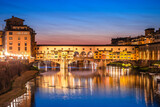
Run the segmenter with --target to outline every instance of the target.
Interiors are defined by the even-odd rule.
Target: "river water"
[[[47,72],[43,72],[38,76],[26,84],[27,89],[26,93],[16,98],[10,103],[8,107],[160,107],[159,99],[155,93],[158,90],[160,90],[160,85],[156,81],[153,76],[145,74],[140,74],[134,71],[129,68],[124,68],[113,66],[109,66],[104,70],[99,70],[88,67],[84,67],[73,67],[68,70],[61,70],[54,68],[50,70],[49,68]]]

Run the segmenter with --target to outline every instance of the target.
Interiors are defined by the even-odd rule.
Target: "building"
[[[0,46],[2,46],[2,37],[3,31],[0,31]]]
[[[139,48],[139,60],[153,60],[157,61],[160,60],[160,42],[155,42],[157,43],[146,44],[140,45]]]
[[[145,29],[145,35],[146,37],[149,36],[153,35],[155,32],[155,28],[147,28],[149,29]]]
[[[20,59],[33,59],[31,58],[35,57],[35,50],[36,46],[35,37],[36,34],[34,30],[28,26],[26,25],[24,25],[24,20],[16,17],[12,16],[12,18],[8,19],[5,20],[6,24],[4,31],[3,37],[3,41],[4,53],[7,57],[8,60],[8,58],[10,59],[14,59],[12,58],[17,59],[15,58]]]
[[[124,45],[119,46],[113,45],[37,45],[37,49],[36,60],[52,60],[59,59],[63,58],[63,55],[67,55],[68,60],[69,59],[78,58],[92,58],[97,60],[101,59],[108,60],[137,60],[136,51],[137,53],[137,48],[135,46],[129,45],[124,46]]]
[[[158,42],[160,41],[160,29],[156,31],[155,30],[154,28],[147,28],[149,29],[145,29],[145,35],[138,36],[134,37],[130,37],[116,38],[112,38],[112,44],[115,45],[138,45],[147,44],[151,43]]]
[[[3,50],[2,43],[2,39],[3,31],[0,31],[0,61],[4,59]]]

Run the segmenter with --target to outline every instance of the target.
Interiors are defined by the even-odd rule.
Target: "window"
[[[120,50],[120,48],[117,49]]]
[[[20,47],[18,47],[18,51],[20,51]]]
[[[27,40],[27,37],[24,37],[25,40]]]
[[[25,46],[27,46],[27,42],[25,42]]]
[[[9,36],[9,40],[12,40],[14,38],[10,37]]]
[[[20,37],[18,37],[18,40],[20,40]]]
[[[10,42],[9,41],[9,45],[12,45],[14,43]]]
[[[9,50],[12,50],[12,47],[9,47]]]
[[[99,48],[96,49],[99,50]]]
[[[25,47],[25,51],[27,51],[27,47]]]
[[[127,51],[127,48],[124,49]]]
[[[85,50],[85,48],[82,49]]]
[[[20,46],[20,42],[19,41],[18,46]]]
[[[9,31],[9,35],[12,35],[14,33],[10,32]]]
[[[92,48],[89,49],[92,50]]]
[[[76,49],[77,51],[77,48]]]

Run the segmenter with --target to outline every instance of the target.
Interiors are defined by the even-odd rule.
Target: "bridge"
[[[65,45],[61,46],[55,45],[38,45],[36,51],[37,49],[36,56],[36,61],[38,61],[38,66],[40,69],[41,62],[45,64],[45,69],[47,69],[47,63],[51,63],[50,64],[52,67],[54,62],[55,63],[59,64],[61,69],[68,69],[68,65],[78,62],[86,63],[90,63],[92,64],[94,69],[101,68],[105,67],[105,66],[111,62],[121,60],[136,60],[136,47],[134,46],[121,46],[103,45]]]

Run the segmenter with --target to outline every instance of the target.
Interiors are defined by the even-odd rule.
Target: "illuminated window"
[[[12,47],[9,47],[9,50],[12,50]]]
[[[12,35],[14,33],[10,32],[9,31],[9,35]]]
[[[10,42],[9,41],[9,45],[12,45],[14,43]]]
[[[25,51],[27,51],[27,47],[25,47]]]
[[[27,37],[24,37],[25,40],[27,40]]]
[[[18,51],[20,51],[20,47],[18,47]]]
[[[12,40],[14,38],[10,37],[9,36],[9,40]]]
[[[18,37],[18,40],[20,40],[20,37]]]

